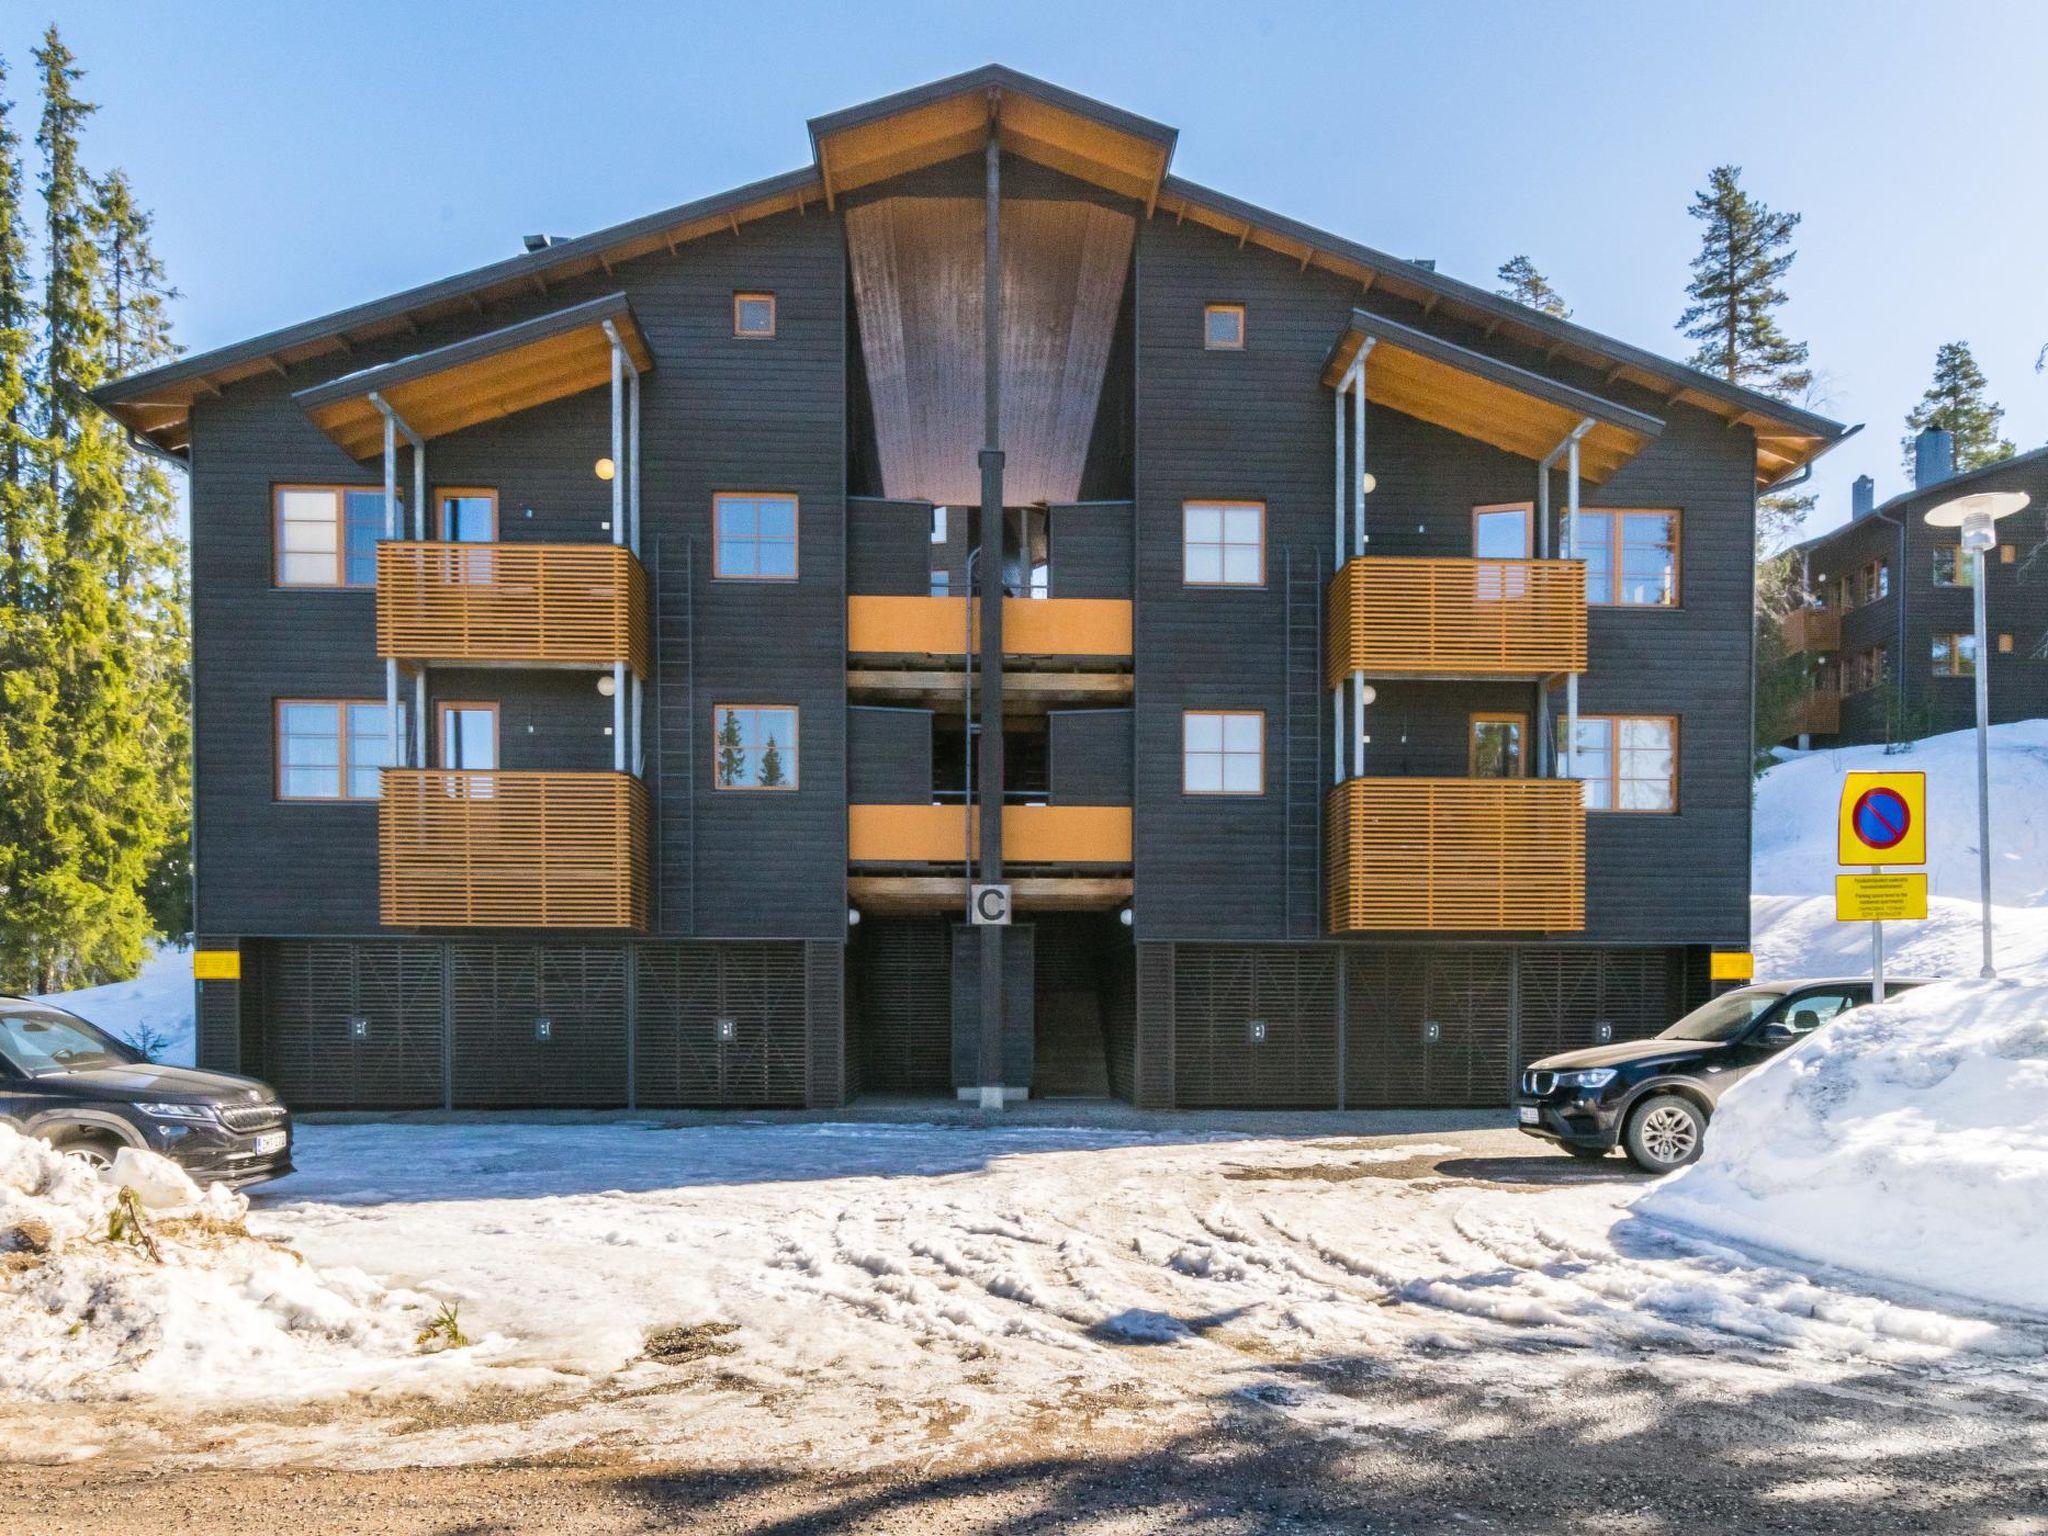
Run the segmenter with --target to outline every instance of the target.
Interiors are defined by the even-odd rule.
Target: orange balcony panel
[[[1581,785],[1568,780],[1367,779],[1349,780],[1330,791],[1326,806],[1326,874],[1330,932],[1572,932],[1584,929],[1584,821]]]
[[[1126,807],[1016,805],[1003,809],[1004,862],[1047,864],[1130,864],[1132,856],[1131,810]],[[978,817],[970,808],[959,805],[849,805],[849,862],[958,864],[979,853]]]
[[[639,560],[624,546],[608,544],[500,544],[388,541],[378,545],[376,603],[378,656],[413,661],[510,663],[537,665],[604,665],[623,661],[644,678],[649,672],[648,580]]]
[[[1830,653],[1839,651],[1841,642],[1841,613],[1839,609],[1800,607],[1791,610],[1784,616],[1782,632],[1787,653],[1796,654],[1805,652]]]
[[[504,772],[386,769],[379,809],[380,921],[387,926],[612,929],[646,932],[650,907],[649,795],[641,780],[617,772]]]
[[[1363,557],[1349,561],[1331,582],[1327,606],[1327,684],[1333,687],[1354,671],[1373,676],[1539,677],[1587,669],[1586,608],[1582,561],[1444,559]]]
[[[1121,599],[1005,599],[1003,609],[1005,655],[1114,657],[1132,654],[1131,603]],[[959,656],[968,646],[979,646],[979,628],[968,634],[967,598],[950,597],[854,596],[848,598],[848,651],[865,654]]]

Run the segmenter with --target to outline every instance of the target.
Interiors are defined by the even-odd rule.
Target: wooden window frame
[[[1949,642],[1950,665],[1945,668],[1932,664],[1934,659],[1930,654],[1931,675],[1938,678],[1972,679],[1976,676],[1975,668],[1985,664],[1985,657],[1974,657],[1972,668],[1967,671],[1958,668],[1955,663],[1960,659],[1962,642],[1969,641],[1974,645],[1974,632],[1956,632],[1934,631],[1930,639],[1930,650],[1934,643],[1946,638]]]
[[[710,741],[713,756],[710,776],[712,787],[717,792],[773,794],[798,791],[801,781],[800,744],[801,728],[801,707],[794,703],[748,702],[714,702]],[[785,711],[791,716],[791,740],[788,746],[790,777],[786,783],[775,785],[752,783],[723,784],[718,781],[717,761],[720,711],[747,711]]]
[[[797,493],[773,490],[731,490],[714,492],[712,512],[713,580],[755,583],[793,583],[799,579],[801,572],[801,499]],[[785,499],[792,503],[792,570],[788,575],[728,574],[722,572],[722,553],[723,545],[721,508],[726,501]]]
[[[471,486],[436,486],[431,492],[434,511],[435,538],[440,542],[455,542],[451,536],[444,503],[449,499],[462,498],[480,498],[489,500],[491,512],[491,539],[480,542],[493,543],[498,542],[501,529],[499,495],[495,488]]]
[[[776,339],[779,325],[779,308],[776,294],[771,291],[746,290],[733,292],[732,317],[733,333],[736,339],[763,341]],[[743,329],[741,318],[743,305],[751,302],[765,302],[768,307],[768,327],[765,331]]]
[[[1471,546],[1474,558],[1501,559],[1512,558],[1533,559],[1534,555],[1536,509],[1533,501],[1516,501],[1507,503],[1479,504],[1472,507],[1470,520]],[[1479,555],[1479,520],[1483,514],[1497,514],[1517,511],[1523,514],[1524,541],[1522,555],[1518,557],[1483,557]]]
[[[1198,709],[1183,709],[1182,758],[1183,763],[1181,792],[1184,797],[1207,799],[1249,799],[1265,797],[1267,792],[1266,735],[1266,712],[1261,709],[1202,708]],[[1189,789],[1187,779],[1187,721],[1194,716],[1226,718],[1239,717],[1255,718],[1259,723],[1258,786],[1257,790],[1235,790],[1224,788],[1209,790]],[[1230,754],[1225,750],[1216,755],[1227,759]]]
[[[1935,545],[1930,552],[1930,580],[1934,589],[1968,591],[1973,589],[1973,564],[1959,543],[1955,545]],[[1939,557],[1946,552],[1952,556],[1954,580],[1945,582],[1939,578],[1938,567]]]
[[[1675,507],[1627,507],[1581,506],[1581,517],[1591,514],[1610,517],[1608,548],[1610,586],[1607,595],[1596,597],[1588,583],[1587,605],[1632,612],[1677,611],[1684,608],[1684,575],[1683,542],[1685,520],[1683,510]],[[1619,600],[1622,584],[1623,527],[1627,518],[1644,516],[1668,518],[1672,521],[1673,536],[1671,550],[1671,596],[1669,601],[1653,603],[1624,603]],[[1843,577],[1845,596],[1848,578]]]
[[[444,771],[503,772],[500,706],[496,701],[450,699],[436,701],[433,744],[435,757]],[[494,765],[490,770],[457,769],[447,762],[446,718],[454,710],[484,711],[490,714]]]
[[[1669,714],[1615,714],[1582,712],[1578,717],[1581,724],[1595,720],[1605,720],[1610,726],[1609,770],[1606,780],[1609,804],[1599,808],[1587,807],[1588,815],[1676,816],[1682,805],[1680,788],[1682,736],[1681,716]],[[1672,768],[1669,781],[1670,806],[1658,809],[1627,808],[1620,804],[1621,762],[1620,724],[1625,721],[1665,721],[1671,726]],[[1565,760],[1565,743],[1561,740],[1558,744],[1557,768],[1561,777]],[[1556,716],[1560,735],[1569,728],[1568,716],[1560,714]]]
[[[387,700],[382,698],[285,696],[273,698],[272,732],[273,801],[281,804],[337,805],[341,804],[372,805],[379,803],[381,796],[356,796],[348,792],[350,772],[350,733],[348,712],[351,707],[362,706],[388,709]],[[337,733],[337,795],[284,795],[282,787],[284,774],[282,716],[287,706],[326,706],[336,709]],[[399,703],[401,752],[412,723],[407,717],[408,703],[402,699]]]
[[[351,493],[370,493],[382,498],[385,488],[380,484],[347,483],[275,482],[271,485],[272,589],[293,591],[374,590],[375,581],[351,582],[347,580],[348,545],[346,494]],[[283,523],[281,497],[287,492],[325,492],[334,496],[336,533],[335,580],[328,582],[287,582],[283,580],[282,565],[285,554],[282,537]],[[404,526],[404,499],[402,491],[399,498],[401,534]]]
[[[1183,588],[1202,590],[1230,590],[1251,591],[1265,588],[1268,581],[1267,545],[1268,519],[1267,503],[1260,499],[1209,497],[1183,500]],[[1188,513],[1197,508],[1222,510],[1256,508],[1259,520],[1258,554],[1259,568],[1257,580],[1248,582],[1222,580],[1210,582],[1190,580],[1188,573]],[[1226,539],[1215,546],[1220,550],[1230,548]]]
[[[1246,305],[1239,301],[1225,301],[1205,304],[1202,319],[1202,341],[1204,351],[1223,351],[1240,352],[1246,349],[1248,333],[1248,321]],[[1221,314],[1234,314],[1236,318],[1236,339],[1230,343],[1211,340],[1210,317]]]
[[[1468,717],[1468,750],[1467,777],[1476,779],[1480,777],[1477,772],[1477,726],[1487,723],[1512,724],[1520,727],[1519,744],[1513,778],[1527,778],[1532,717],[1527,711],[1494,710],[1472,712]]]

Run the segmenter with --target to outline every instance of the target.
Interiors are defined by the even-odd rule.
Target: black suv
[[[1693,1162],[1700,1153],[1704,1129],[1722,1092],[1762,1063],[1838,1015],[1871,1000],[1869,979],[1821,979],[1750,986],[1720,995],[1650,1039],[1592,1047],[1539,1060],[1522,1072],[1514,1102],[1521,1131],[1557,1143],[1574,1156],[1600,1159],[1619,1143],[1640,1168],[1663,1174]],[[1887,995],[1926,983],[1924,978],[1887,979]]]
[[[271,1088],[250,1078],[148,1062],[140,1053],[79,1017],[43,1002],[0,996],[0,1123],[106,1166],[122,1146],[143,1148],[174,1160],[199,1183],[251,1184],[292,1173],[290,1116]]]

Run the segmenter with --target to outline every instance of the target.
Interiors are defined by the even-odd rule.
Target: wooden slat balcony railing
[[[379,813],[380,919],[386,926],[620,929],[645,932],[650,908],[649,795],[641,780],[618,772],[522,772],[385,769]]]
[[[1417,778],[1350,779],[1329,792],[1326,810],[1326,875],[1330,932],[1458,931],[1569,932],[1584,929],[1585,853],[1583,790],[1577,781],[1545,779],[1470,780]]]
[[[1129,657],[1132,650],[1132,604],[1126,599],[1005,599],[1003,604],[1004,654],[1028,656]],[[959,656],[969,641],[967,599],[959,597],[849,596],[847,650],[854,654]],[[979,645],[978,622],[971,643]]]
[[[1353,671],[1375,676],[1538,677],[1586,670],[1587,652],[1584,565],[1580,561],[1367,557],[1350,560],[1332,580],[1328,596],[1326,685],[1334,686]]]
[[[1832,735],[1840,731],[1841,696],[1837,691],[1818,689],[1797,700],[1793,707],[1793,729],[1797,734]]]
[[[1782,632],[1786,649],[1791,655],[1805,652],[1828,653],[1840,651],[1841,610],[1829,608],[1799,607],[1791,610],[1785,616]]]
[[[1129,865],[1132,859],[1132,820],[1129,806],[1011,805],[1003,808],[1003,851],[1005,863]],[[858,804],[848,807],[849,863],[931,863],[957,865],[978,851],[978,813],[962,805],[898,805]]]
[[[644,678],[649,671],[648,584],[644,568],[628,548],[615,544],[471,543],[388,541],[378,545],[376,603],[378,656],[413,661],[599,665],[623,661]]]

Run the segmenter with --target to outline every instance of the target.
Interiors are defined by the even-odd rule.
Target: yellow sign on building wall
[[[240,980],[240,954],[238,950],[195,950],[193,956],[194,977],[199,980]]]

